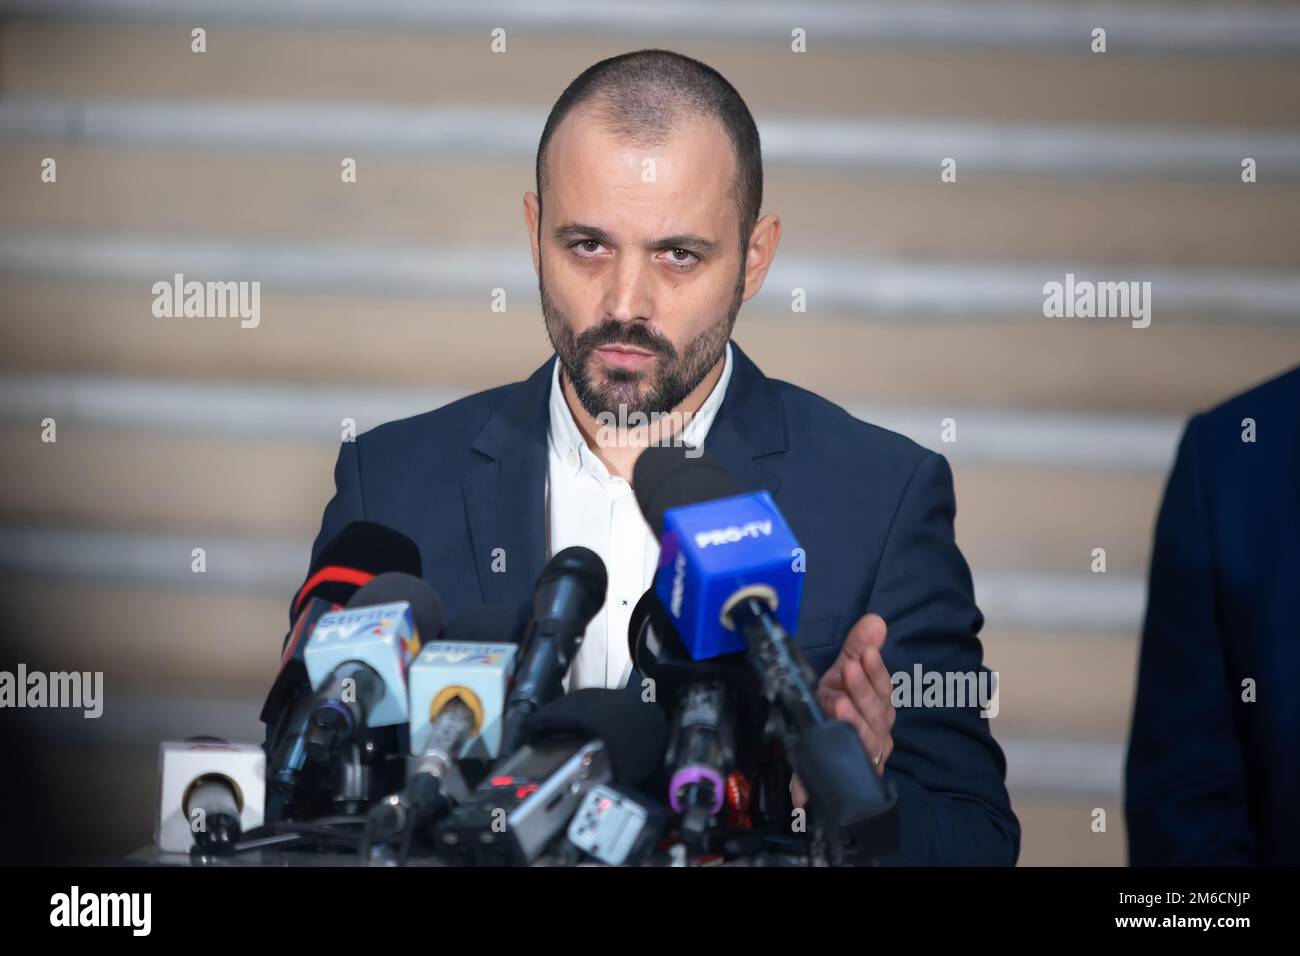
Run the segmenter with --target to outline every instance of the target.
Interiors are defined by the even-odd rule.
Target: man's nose
[[[604,318],[621,322],[648,321],[654,318],[654,298],[652,264],[637,256],[620,256],[607,274],[607,284],[603,302]]]

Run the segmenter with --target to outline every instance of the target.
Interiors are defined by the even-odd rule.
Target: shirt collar
[[[588,446],[569,409],[560,381],[560,360],[554,361],[549,402],[549,438],[552,448],[569,471],[575,475],[585,466],[593,468],[603,475],[609,475],[604,465]],[[681,440],[692,447],[702,446],[725,396],[732,372],[733,363],[731,342],[725,345],[723,370],[715,386],[681,433]]]

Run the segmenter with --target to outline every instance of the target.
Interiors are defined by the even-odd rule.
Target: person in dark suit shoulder
[[[1156,525],[1133,719],[1126,764],[1126,814],[1131,865],[1194,865],[1300,864],[1300,692],[1300,625],[1295,610],[1300,575],[1300,371],[1299,367],[1190,420],[1180,443]]]

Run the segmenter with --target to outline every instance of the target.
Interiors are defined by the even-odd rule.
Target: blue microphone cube
[[[692,659],[701,660],[746,650],[745,638],[725,621],[724,614],[740,596],[751,593],[764,599],[786,632],[796,633],[802,593],[803,575],[798,543],[768,492],[761,491],[678,508],[666,511],[655,588]]]

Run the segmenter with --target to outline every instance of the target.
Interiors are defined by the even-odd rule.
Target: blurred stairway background
[[[105,714],[6,713],[42,742],[41,783],[54,794],[91,782],[114,827],[68,808],[66,835],[89,854],[121,853],[150,839],[157,741],[203,732],[260,741],[257,715],[326,499],[343,418],[364,429],[530,373],[548,354],[521,211],[538,135],[552,100],[586,65],[618,52],[659,45],[698,57],[720,70],[746,98],[764,136],[768,210],[782,213],[784,242],[763,295],[742,309],[735,337],[768,375],[796,382],[949,456],[957,475],[958,539],[974,569],[988,665],[1001,674],[1001,710],[992,727],[1007,754],[1024,864],[1124,863],[1121,777],[1153,516],[1185,417],[1300,362],[1300,6],[1237,4],[663,2],[609,12],[571,3],[132,0],[0,2],[0,448],[0,542],[9,626],[1,668],[105,671]],[[1153,282],[1152,321],[1044,319],[1042,285],[1066,275]],[[155,319],[151,286],[180,272],[188,279],[262,282],[261,326],[242,330],[237,319]],[[192,548],[207,549],[207,574],[190,572]],[[1089,52],[1095,26],[1107,28],[1107,53]],[[357,183],[340,182],[342,158],[357,159]],[[1258,161],[1258,183],[1241,182],[1242,158]],[[808,52],[790,53],[792,29],[806,29]],[[57,184],[40,181],[43,158],[57,159]],[[192,28],[206,29],[207,53],[190,52]],[[939,181],[943,158],[957,160],[957,182]],[[39,440],[45,417],[57,420],[57,444]],[[792,289],[806,289],[807,312],[790,311]],[[1093,548],[1106,549],[1106,573],[1093,573]],[[492,53],[492,29],[505,30],[506,52]],[[507,290],[507,311],[491,311],[496,288]],[[940,440],[944,419],[956,421],[956,442]],[[1096,807],[1108,813],[1105,833],[1091,830]]]

